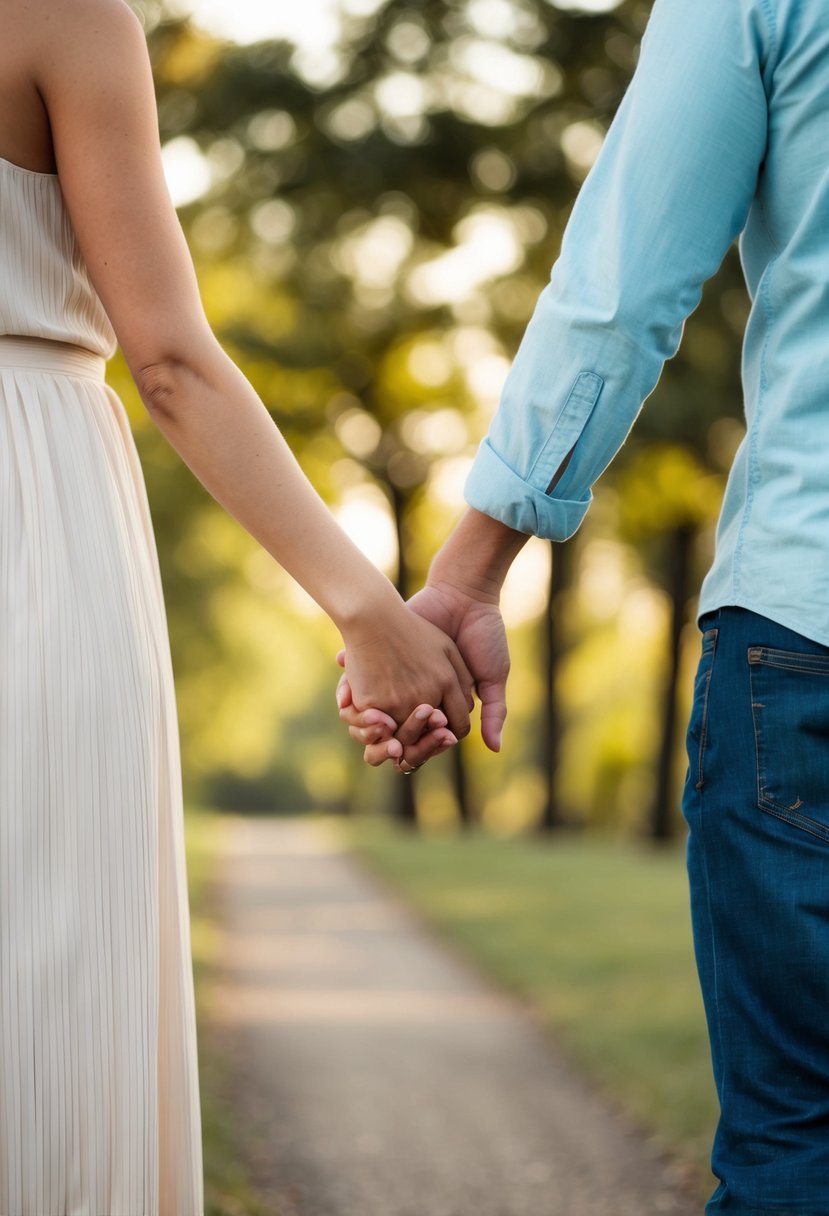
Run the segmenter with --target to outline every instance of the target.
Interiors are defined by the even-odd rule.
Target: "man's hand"
[[[483,600],[448,583],[429,583],[408,601],[409,608],[433,623],[454,639],[475,682],[476,691],[481,703],[481,733],[487,747],[494,752],[500,751],[502,729],[507,714],[506,683],[511,666],[505,629],[498,602]]]

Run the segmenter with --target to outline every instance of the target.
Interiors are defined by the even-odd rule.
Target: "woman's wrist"
[[[329,613],[347,645],[355,645],[387,632],[403,619],[407,610],[403,601],[391,582],[380,571],[375,571],[377,577],[364,584],[362,580],[352,583],[348,593],[338,597],[337,603],[330,608]]]

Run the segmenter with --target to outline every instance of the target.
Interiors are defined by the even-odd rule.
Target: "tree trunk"
[[[562,722],[556,687],[560,662],[564,652],[563,639],[563,594],[571,584],[574,564],[572,540],[563,542],[552,542],[552,563],[547,606],[543,617],[542,660],[544,667],[544,698],[542,708],[541,753],[541,768],[545,778],[546,796],[539,828],[544,833],[550,832],[561,826],[562,820],[557,795],[557,783],[562,733]]]
[[[472,828],[472,803],[465,760],[465,755],[462,742],[451,749],[452,769],[452,784],[459,816],[461,827],[467,829]]]
[[[661,718],[663,726],[657,768],[656,789],[649,819],[649,834],[655,842],[668,842],[674,837],[675,819],[672,811],[674,745],[677,714],[677,688],[679,680],[680,644],[689,594],[693,543],[696,531],[693,525],[683,525],[675,530],[670,537],[670,561],[668,579],[668,589],[671,601],[671,615],[669,635],[669,652]]]

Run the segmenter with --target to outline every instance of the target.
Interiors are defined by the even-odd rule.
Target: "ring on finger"
[[[422,765],[410,766],[406,760],[401,757],[396,766],[401,774],[406,776],[410,775]],[[408,766],[405,769],[403,766],[404,764]]]

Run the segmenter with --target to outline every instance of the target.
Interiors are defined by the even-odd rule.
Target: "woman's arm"
[[[459,737],[468,732],[471,680],[455,645],[436,628],[408,613],[390,582],[365,558],[336,523],[302,472],[268,412],[246,378],[220,347],[205,317],[192,260],[167,189],[161,161],[154,89],[144,33],[137,19],[122,0],[58,0],[33,9],[33,72],[49,113],[60,183],[81,251],[151,417],[205,487],[315,599],[337,624],[347,644],[350,680],[357,705],[379,706],[400,723],[419,702],[444,706],[452,731]]]

